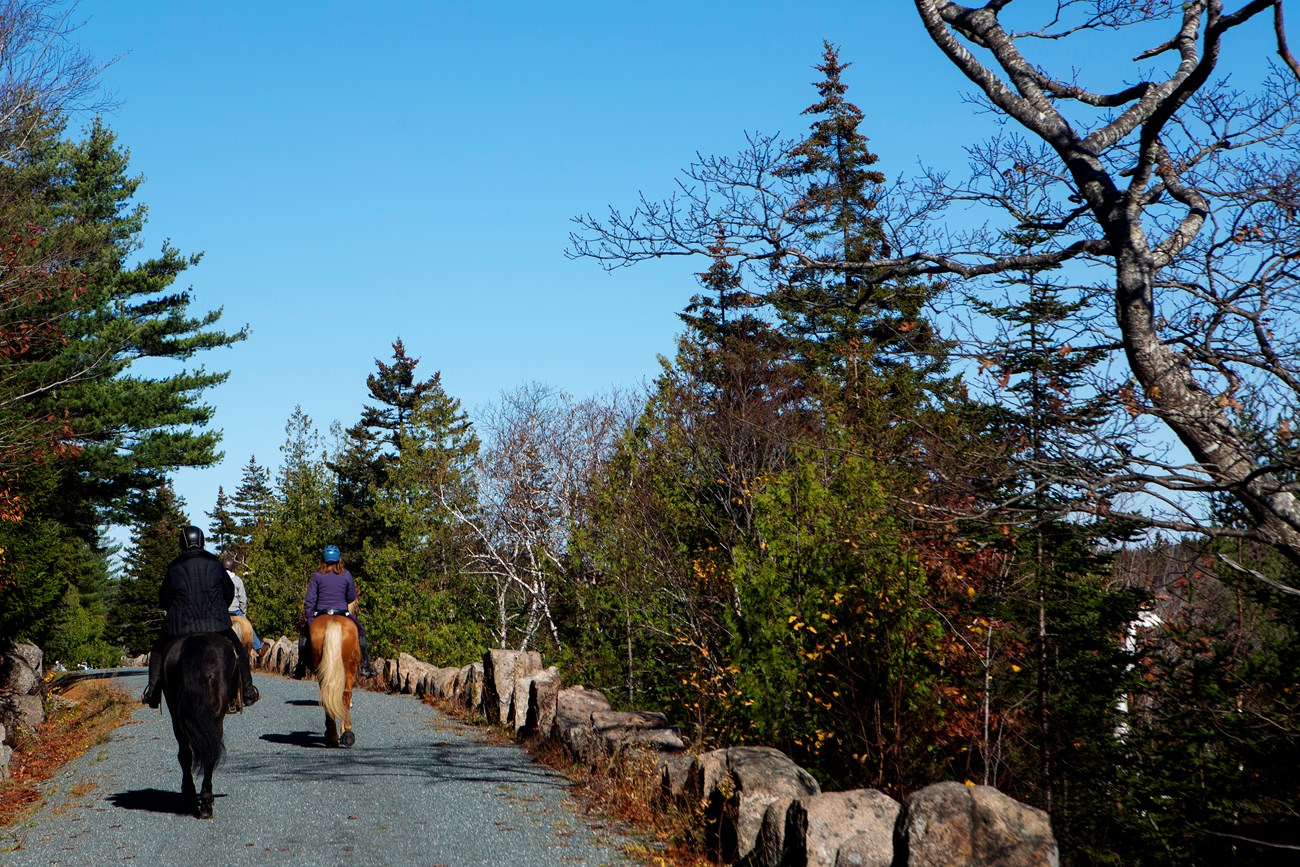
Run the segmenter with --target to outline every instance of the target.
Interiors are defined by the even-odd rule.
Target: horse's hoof
[[[351,747],[355,742],[355,734],[350,730],[343,733],[340,740],[340,745],[346,748]]]
[[[196,814],[199,819],[209,819],[213,818],[213,800],[210,798],[204,798],[199,801]]]

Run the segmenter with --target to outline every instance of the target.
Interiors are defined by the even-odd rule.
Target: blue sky
[[[202,359],[206,368],[231,371],[229,382],[205,395],[224,434],[225,461],[212,469],[181,472],[176,486],[203,527],[220,485],[232,492],[249,457],[276,468],[288,415],[299,404],[323,432],[331,422],[354,423],[366,399],[365,378],[397,337],[472,412],[527,381],[543,381],[580,395],[634,385],[657,370],[656,355],[670,352],[700,264],[677,260],[607,274],[594,263],[564,257],[572,215],[633,204],[639,191],[659,197],[696,154],[730,154],[741,148],[745,131],[802,135],[824,38],[839,45],[852,98],[866,113],[864,128],[890,177],[912,172],[918,161],[955,168],[965,164],[961,146],[989,124],[960,98],[969,89],[926,37],[910,3],[850,2],[569,3],[273,2],[176,3],[159,0],[82,0],[79,43],[103,62],[116,58],[102,79],[121,104],[105,116],[145,181],[138,196],[150,213],[144,253],[155,253],[164,240],[205,259],[187,275],[198,309],[223,308],[226,327],[251,326],[250,340]]]

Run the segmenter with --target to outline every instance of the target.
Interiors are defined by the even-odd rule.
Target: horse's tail
[[[173,721],[182,728],[191,748],[195,767],[215,767],[225,755],[222,720],[230,691],[235,662],[232,647],[223,637],[217,643],[202,643],[194,639],[186,639],[187,645],[181,652],[188,657],[197,653],[201,658],[184,661],[179,668],[178,708]]]
[[[321,703],[327,715],[337,720],[344,720],[347,709],[343,701],[345,678],[342,649],[342,627],[337,621],[332,620],[327,624],[322,644],[321,658],[318,662],[317,667]]]

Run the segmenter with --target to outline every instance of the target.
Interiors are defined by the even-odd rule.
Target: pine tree
[[[484,624],[490,609],[480,581],[463,571],[473,540],[467,527],[450,512],[475,513],[474,460],[480,444],[466,413],[461,410],[459,401],[445,393],[436,374],[407,418],[398,444],[400,457],[388,470],[384,486],[373,489],[375,518],[390,530],[384,537],[367,541],[365,586],[368,608],[385,615],[371,618],[371,637],[377,652],[391,654],[399,650],[442,660],[444,664],[460,664],[474,659],[487,644]]]
[[[239,545],[241,535],[238,523],[231,511],[231,500],[226,494],[223,486],[219,486],[213,511],[205,513],[210,520],[207,539],[209,547],[215,552],[241,559],[246,552],[240,550]]]
[[[127,155],[109,130],[96,120],[82,141],[64,140],[62,119],[48,116],[22,142],[3,145],[13,159],[0,166],[0,238],[21,239],[22,256],[5,258],[3,285],[19,291],[0,298],[0,346],[7,362],[0,391],[0,481],[0,610],[29,613],[22,627],[0,623],[0,640],[18,629],[41,631],[70,586],[78,586],[77,604],[83,608],[96,593],[86,593],[80,578],[108,568],[99,530],[108,521],[130,522],[165,476],[177,467],[210,465],[217,457],[218,432],[201,430],[211,420],[212,408],[199,402],[202,391],[223,381],[226,375],[181,367],[203,350],[235,343],[245,335],[217,330],[218,312],[191,316],[189,293],[171,289],[176,278],[199,259],[165,246],[159,256],[132,263],[144,225],[145,207],[131,203],[141,179],[127,175]],[[144,359],[173,364],[136,376],[132,366]],[[27,330],[31,338],[14,339]]]
[[[298,406],[285,424],[286,440],[281,448],[282,463],[276,478],[275,490],[265,514],[254,527],[244,580],[250,599],[250,613],[255,615],[259,630],[266,635],[296,635],[302,622],[304,590],[311,575],[319,564],[324,546],[337,543],[339,530],[333,506],[335,478],[327,465],[322,439],[311,420]],[[349,563],[355,552],[344,551],[344,560]]]
[[[374,403],[365,405],[359,421],[344,432],[342,447],[328,464],[338,478],[337,503],[342,536],[340,541],[351,551],[356,571],[367,572],[367,551],[395,543],[394,529],[379,516],[378,492],[390,487],[389,476],[400,463],[408,428],[416,411],[426,399],[447,400],[437,371],[428,379],[418,380],[415,372],[420,360],[408,356],[402,341],[398,338],[392,345],[392,364],[375,359],[377,371],[367,376],[366,385]]]
[[[179,531],[190,523],[184,512],[184,501],[176,496],[170,485],[165,483],[140,503],[139,516],[132,526],[131,541],[125,554],[123,571],[109,617],[113,641],[134,656],[148,651],[160,630],[164,613],[159,604],[158,595],[167,567],[178,554]]]
[[[367,377],[366,385],[377,405],[365,405],[359,424],[378,437],[387,456],[381,463],[387,463],[400,454],[403,432],[417,406],[428,393],[439,387],[437,374],[427,380],[420,381],[415,378],[415,370],[420,360],[407,357],[403,342],[399,338],[392,344],[393,364],[374,359],[378,370]]]
[[[1066,283],[1051,270],[1031,269],[1002,279],[1008,295],[1004,303],[968,299],[1000,324],[997,339],[982,349],[984,373],[995,379],[993,426],[1000,436],[1007,480],[996,493],[1000,505],[995,518],[1010,529],[1004,540],[1007,580],[986,588],[985,612],[991,630],[996,627],[1008,658],[994,662],[1002,682],[993,701],[1002,708],[1025,708],[1021,723],[1014,712],[1002,712],[1004,729],[1017,732],[990,781],[1052,812],[1059,833],[1076,847],[1106,823],[1122,753],[1115,734],[1120,725],[1116,709],[1128,683],[1127,662],[1120,640],[1127,622],[1136,620],[1140,593],[1112,587],[1113,551],[1133,530],[1101,481],[1124,468],[1114,458],[1126,448],[1121,433],[1106,428],[1121,398],[1107,389],[1094,389],[1097,368],[1107,358],[1108,349],[1090,346],[1076,324],[1088,303],[1087,293]],[[1008,233],[1008,238],[1029,254],[1052,240],[1046,231],[1031,228]],[[1027,181],[1014,185],[1028,206],[1033,196]],[[1013,665],[1034,676],[1017,677],[1009,670]],[[1097,485],[1084,484],[1081,465]]]
[[[246,554],[259,527],[263,526],[273,502],[269,470],[258,464],[255,456],[251,456],[242,470],[240,483],[230,501],[230,517],[234,525],[230,540],[232,547]]]

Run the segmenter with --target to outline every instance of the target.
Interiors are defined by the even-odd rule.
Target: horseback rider
[[[351,617],[356,626],[361,657],[359,673],[362,677],[373,677],[377,675],[370,662],[366,634],[359,619],[349,611],[349,604],[357,599],[357,588],[352,574],[343,566],[340,549],[335,545],[329,545],[323,551],[322,564],[312,576],[306,590],[304,604],[306,628],[299,642],[299,652],[298,663],[293,676],[299,678],[305,676],[308,643],[307,634],[315,617],[321,614],[337,614]]]
[[[228,638],[235,650],[242,686],[243,705],[248,706],[259,700],[260,695],[252,680],[249,661],[239,637],[232,627],[228,608],[234,597],[233,582],[217,557],[205,550],[203,533],[198,527],[188,526],[179,531],[181,552],[169,565],[159,591],[159,600],[166,613],[162,629],[150,652],[149,679],[140,700],[152,708],[159,707],[162,695],[160,687],[164,649],[172,640],[185,635],[208,632],[218,633]]]
[[[234,596],[229,605],[229,613],[247,618],[248,597],[246,587],[242,579],[235,570],[237,563],[235,558],[227,554],[221,558],[222,565],[231,579],[234,590]],[[253,650],[260,650],[262,643],[249,619],[249,625],[253,632]]]

